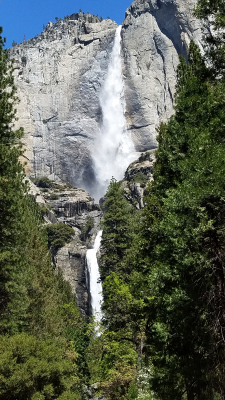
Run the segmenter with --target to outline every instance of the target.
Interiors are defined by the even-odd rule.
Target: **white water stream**
[[[108,186],[112,176],[118,180],[122,179],[125,171],[128,166],[135,158],[135,152],[133,143],[129,133],[126,128],[125,112],[124,89],[121,68],[121,58],[120,54],[121,44],[121,26],[119,26],[116,31],[113,47],[109,64],[107,75],[100,94],[100,103],[102,111],[102,121],[101,128],[97,135],[94,143],[92,155],[97,183],[94,196],[97,200],[104,195]]]
[[[91,194],[97,199],[104,196],[112,176],[118,180],[122,179],[125,171],[128,166],[135,158],[135,152],[133,143],[130,134],[126,128],[125,112],[124,89],[121,68],[121,59],[120,55],[121,43],[121,26],[119,26],[116,31],[114,42],[106,78],[100,94],[100,103],[102,111],[102,122],[101,127],[95,139],[92,154],[97,184],[95,192]],[[97,322],[101,320],[102,287],[100,282],[100,278],[96,254],[100,246],[102,232],[100,231],[95,239],[94,248],[87,251],[86,258],[89,276],[89,286],[92,312]]]
[[[98,250],[99,250],[101,241],[102,231],[99,231],[95,239],[94,246],[94,248],[92,249],[87,250],[86,257],[86,261],[88,270],[89,280],[89,286],[91,301],[92,314],[95,318],[96,323],[101,321],[101,313],[102,291],[102,286],[100,281],[100,277],[97,259],[96,255]]]

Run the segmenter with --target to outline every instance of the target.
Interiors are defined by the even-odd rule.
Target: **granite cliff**
[[[153,172],[155,157],[154,151],[152,150],[141,154],[139,158],[129,165],[125,173],[124,178],[122,182],[122,186],[125,192],[125,196],[130,203],[138,210],[144,208],[144,197],[147,193],[147,189],[148,183],[153,180]]]
[[[193,9],[196,4],[196,0],[134,0],[131,6],[127,9],[122,28],[123,70],[125,89],[127,127],[132,130],[132,135],[137,151],[144,151],[157,148],[156,135],[156,128],[161,121],[166,121],[173,111],[173,100],[176,82],[176,70],[179,60],[178,55],[182,55],[187,58],[188,45],[191,39],[201,46],[201,29],[200,22],[193,17]]]
[[[98,17],[84,14],[80,12],[53,23],[49,22],[40,35],[11,49],[10,56],[15,59],[15,80],[20,100],[18,108],[18,125],[24,126],[25,130],[24,142],[27,173],[35,177],[46,176],[52,179],[68,181],[91,192],[96,183],[92,157],[94,139],[100,128],[102,117],[99,95],[105,79],[113,44],[117,24],[110,20],[100,21]],[[127,126],[131,131],[136,150],[140,152],[156,148],[156,128],[161,121],[167,119],[173,111],[173,99],[176,81],[176,70],[179,53],[187,57],[187,46],[191,37],[200,44],[201,32],[199,23],[191,14],[197,0],[135,0],[126,12],[126,16],[122,27],[122,58]]]
[[[99,102],[99,92],[107,70],[109,55],[111,51],[117,24],[110,20],[100,21],[97,17],[90,15],[84,15],[81,11],[55,23],[49,22],[44,31],[37,37],[14,47],[10,51],[10,55],[15,61],[15,81],[18,91],[20,102],[18,106],[18,125],[24,126],[25,134],[23,141],[26,150],[24,155],[27,162],[27,173],[36,177],[41,176],[48,176],[51,180],[60,178],[64,181],[69,181],[75,185],[90,189],[94,181],[94,174],[92,168],[92,160],[90,154],[92,144],[101,119],[101,112]]]

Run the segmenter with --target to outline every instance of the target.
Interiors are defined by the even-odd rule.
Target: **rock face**
[[[55,23],[49,22],[42,34],[11,49],[10,56],[15,59],[15,80],[20,100],[18,108],[19,125],[25,128],[24,144],[26,149],[27,173],[36,177],[46,176],[53,180],[61,179],[88,190],[93,193],[96,182],[92,157],[96,134],[99,130],[102,118],[99,96],[107,72],[117,24],[110,20],[100,21],[98,17],[79,12]],[[187,57],[187,47],[191,37],[200,44],[201,32],[199,22],[191,15],[197,0],[135,0],[126,12],[126,16],[122,28],[122,59],[124,82],[124,92],[126,103],[126,118],[137,152],[141,152],[156,148],[156,128],[160,122],[167,119],[173,113],[173,99],[176,81],[176,69],[178,62],[178,53]]]
[[[176,70],[179,60],[177,55],[181,54],[187,59],[187,49],[191,38],[198,44],[201,45],[201,29],[200,22],[193,17],[193,10],[198,0],[135,0],[126,11],[126,17],[123,23],[122,29],[123,69],[125,88],[126,114],[128,128],[132,130],[132,134],[136,147],[137,151],[144,151],[157,148],[156,135],[156,128],[162,120],[166,121],[173,111],[173,98],[175,90],[176,78]]]
[[[142,209],[144,206],[144,197],[146,193],[148,183],[153,180],[153,171],[155,158],[154,151],[149,151],[142,154],[137,160],[130,164],[125,173],[124,178],[122,182],[122,187],[124,188],[125,196],[130,203],[138,209]]]
[[[90,152],[101,118],[101,111],[99,103],[99,92],[107,70],[109,56],[111,52],[117,24],[110,20],[100,21],[97,17],[90,15],[84,15],[81,11],[55,23],[49,22],[42,34],[10,49],[10,57],[15,59],[15,81],[18,91],[20,102],[18,106],[18,125],[24,127],[25,133],[23,141],[26,149],[25,158],[28,163],[27,172],[35,177],[48,176],[51,180],[59,177],[64,181],[69,181],[74,185],[90,188],[94,181],[94,177]]]

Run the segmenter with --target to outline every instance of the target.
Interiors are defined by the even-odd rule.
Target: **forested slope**
[[[225,399],[224,373],[225,361],[224,331],[225,325],[224,246],[225,212],[225,143],[224,139],[225,113],[224,46],[225,6],[224,1],[201,1],[197,4],[196,15],[204,20],[210,17],[213,27],[209,36],[205,38],[205,56],[201,55],[200,51],[194,43],[190,42],[188,66],[182,56],[178,67],[175,112],[166,125],[162,123],[158,130],[158,147],[153,177],[154,181],[149,184],[143,211],[136,212],[125,202],[120,183],[112,181],[106,195],[103,229],[101,270],[104,292],[104,323],[107,334],[113,340],[103,353],[103,362],[107,360],[108,373],[102,376],[103,387],[110,391],[109,399],[188,399]],[[116,348],[116,342],[118,346],[116,359],[111,357]],[[103,382],[106,377],[108,386]],[[133,357],[134,350],[138,358]]]
[[[60,275],[55,275],[47,245],[47,238],[46,231],[43,227],[40,209],[28,194],[28,188],[22,166],[17,159],[22,153],[20,141],[23,134],[23,129],[14,130],[13,126],[15,119],[16,92],[12,75],[13,66],[8,60],[7,51],[3,49],[4,41],[0,35],[0,215],[1,232],[0,239],[0,388],[0,399],[30,399],[34,400],[51,399],[78,399],[82,397],[84,377],[87,369],[83,350],[86,346],[88,338],[87,327],[76,306],[74,297],[68,284],[64,282]]]

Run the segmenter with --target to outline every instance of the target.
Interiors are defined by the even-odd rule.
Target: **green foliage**
[[[224,328],[223,313],[225,309],[223,285],[224,227],[223,211],[224,207],[224,121],[224,85],[223,81],[213,81],[195,44],[191,43],[189,53],[189,63],[188,67],[182,59],[178,69],[178,78],[175,114],[167,124],[162,124],[159,130],[157,157],[154,174],[154,182],[150,185],[143,223],[142,240],[143,251],[141,256],[148,269],[148,289],[153,299],[148,306],[148,317],[152,323],[146,329],[147,343],[153,365],[153,372],[150,383],[160,399],[175,400],[184,397],[188,399],[215,399],[224,389],[222,376],[225,365],[225,351],[223,343]]]
[[[52,193],[50,194],[48,199],[51,200],[58,200],[59,199],[59,195],[56,194],[56,193]]]
[[[148,153],[148,151],[144,153],[141,153],[141,154],[138,160],[140,161],[138,162],[143,162],[150,159],[151,155],[151,154],[150,150]]]
[[[145,319],[143,312],[145,305],[143,299],[136,295],[137,291],[136,284],[140,290],[140,286],[138,281],[137,264],[135,267],[136,253],[140,252],[136,239],[141,213],[137,213],[135,209],[129,204],[125,198],[121,183],[112,179],[106,194],[106,199],[103,205],[104,210],[102,244],[101,249],[102,253],[101,260],[101,274],[103,281],[103,294],[104,298],[103,309],[103,321],[106,329],[96,343],[99,353],[103,355],[97,360],[89,365],[91,374],[99,382],[99,386],[104,396],[109,399],[127,399],[130,383],[135,380],[137,373],[137,364],[138,352],[141,356],[143,346]],[[92,359],[96,356],[92,354]]]
[[[46,230],[48,238],[48,247],[52,249],[53,250],[57,250],[62,247],[67,243],[71,241],[74,234],[74,230],[70,227],[68,225],[61,223],[57,223],[59,224],[51,224],[46,226]]]
[[[10,337],[2,336],[0,342],[0,399],[7,399],[11,400],[16,399],[20,400],[25,399],[29,400],[39,399],[43,400],[58,399],[80,399],[79,390],[80,383],[77,374],[74,362],[77,356],[76,352],[71,348],[67,347],[61,343],[60,346],[51,341],[44,341],[35,339],[34,337],[26,334],[18,334]]]
[[[108,319],[108,323],[111,329],[116,330],[116,331],[121,328],[127,327],[128,320],[130,320],[131,316],[131,311],[132,303],[133,299],[127,284],[113,272],[111,272],[106,278],[103,284],[103,293],[105,293],[105,300],[103,305],[104,317]]]
[[[0,276],[0,314],[4,316],[7,311],[7,306],[12,299],[14,291],[21,291],[20,301],[20,305],[23,309],[23,303],[26,298],[26,295],[23,290],[23,284],[22,273],[25,267],[23,261],[23,255],[21,250],[24,238],[23,229],[23,225],[25,220],[24,209],[26,185],[23,181],[24,176],[22,166],[18,161],[18,158],[22,153],[20,142],[23,133],[23,129],[13,130],[13,124],[15,120],[15,104],[17,100],[16,91],[13,80],[13,67],[12,63],[8,61],[8,55],[7,51],[3,49],[4,41],[0,35],[0,204],[0,228],[1,232],[0,239],[0,261],[1,265]],[[2,30],[0,27],[0,34]]]
[[[138,389],[136,383],[133,381],[132,381],[129,386],[127,400],[134,400],[138,398]]]
[[[113,178],[106,193],[105,200],[103,205],[104,211],[104,217],[102,222],[103,231],[101,245],[102,249],[101,266],[101,276],[103,280],[109,275],[111,271],[116,272],[121,269],[121,262],[131,241],[131,233],[129,229],[129,218],[132,213],[132,208],[124,197],[124,192],[121,186],[120,182],[118,182]]]
[[[132,180],[133,182],[137,182],[141,184],[145,184],[144,185],[148,182],[148,177],[143,173],[141,172],[139,172],[135,174]]]
[[[43,204],[42,204],[40,205],[39,205],[41,216],[44,217],[44,215],[48,214],[49,208],[49,207]]]
[[[76,189],[76,187],[74,187],[71,183],[67,182],[66,185],[69,189]]]
[[[32,182],[37,186],[43,189],[44,192],[44,189],[54,189],[59,191],[63,191],[67,189],[76,189],[73,185],[68,182],[66,183],[61,184],[49,179],[50,178],[44,177],[40,177],[42,178],[31,178]]]
[[[42,218],[40,209],[32,198],[27,195],[27,183],[24,179],[23,166],[17,161],[22,152],[20,142],[23,133],[22,129],[14,130],[16,95],[13,80],[13,66],[8,60],[8,54],[3,48],[3,40],[0,35],[0,135],[1,139],[0,152],[0,224],[1,228],[0,243],[0,348],[0,399],[56,399],[65,400],[80,399],[82,390],[80,378],[82,366],[76,365],[76,361],[79,356],[74,348],[82,349],[86,340],[85,324],[74,302],[74,296],[71,292],[69,284],[64,282],[60,274],[56,274],[52,267],[51,256],[48,250],[46,230],[42,226]],[[67,242],[73,233],[72,229],[64,226],[50,233],[51,239],[55,246],[58,238]],[[66,312],[68,303],[75,312]],[[70,337],[69,328],[73,330],[73,338]]]
[[[136,375],[137,354],[131,339],[126,337],[126,332],[117,332],[119,333],[104,331],[101,336],[91,341],[88,350],[88,363],[93,382],[98,382],[98,387],[105,398],[115,400],[125,400],[130,383],[135,379]]]
[[[225,203],[224,199],[225,187],[224,181],[225,169],[224,157],[225,149],[224,133],[225,119],[224,108],[225,104],[224,61],[224,32],[208,43],[207,64],[195,43],[190,42],[188,66],[182,57],[178,68],[175,113],[166,124],[161,124],[158,131],[159,147],[157,151],[153,182],[149,185],[144,213],[132,213],[124,199],[123,192],[118,182],[112,181],[106,195],[102,245],[101,274],[103,280],[104,316],[108,334],[116,339],[115,346],[124,338],[133,345],[141,363],[150,363],[151,367],[148,376],[151,388],[142,390],[137,369],[129,383],[117,381],[118,392],[114,392],[114,377],[119,373],[113,359],[114,350],[109,345],[99,362],[104,371],[112,371],[102,375],[103,382],[102,387],[109,398],[156,398],[168,400],[209,400],[224,399],[225,393],[224,379],[225,361],[224,335],[225,317],[224,259],[225,255]],[[199,1],[197,12],[204,18],[213,12],[215,28],[219,31],[224,25],[224,2],[213,2]],[[133,383],[137,382],[138,394]]]
[[[25,216],[22,227],[21,234],[23,241],[20,246],[15,242],[15,252],[17,252],[17,257],[8,277],[7,287],[9,291],[7,306],[1,314],[0,323],[0,330],[11,334],[20,331],[27,331],[39,337],[48,337],[52,335],[59,337],[65,332],[62,311],[63,304],[73,301],[73,296],[68,288],[68,284],[64,283],[60,275],[56,275],[51,264],[51,257],[47,247],[47,238],[45,232],[42,228],[42,219],[39,207],[32,198],[27,197],[23,210]],[[8,253],[11,258],[12,251]]]
[[[118,331],[120,329],[126,329],[129,333],[132,325],[139,325],[135,317],[136,313],[134,309],[139,301],[133,291],[133,278],[136,274],[133,274],[133,268],[135,257],[135,251],[140,252],[135,244],[136,234],[141,213],[137,213],[135,209],[128,203],[124,196],[124,192],[120,183],[112,180],[106,194],[106,199],[103,205],[104,209],[104,217],[102,222],[103,230],[101,246],[100,270],[103,283],[103,291],[104,303],[102,307],[104,312],[104,322],[110,330]],[[141,312],[139,317],[142,318]]]
[[[43,178],[32,178],[33,183],[37,186],[41,188],[53,188],[54,186],[54,181],[51,180],[46,177],[41,177]]]
[[[72,301],[69,303],[65,303],[63,306],[63,317],[65,322],[66,328],[66,335],[73,344],[75,350],[77,354],[76,365],[77,363],[78,373],[83,382],[88,382],[89,378],[89,369],[88,369],[86,353],[91,337],[93,333],[88,323],[84,321],[84,319],[81,315],[76,305]]]
[[[82,240],[86,240],[87,237],[89,233],[94,226],[94,218],[89,215],[88,215],[85,220],[85,223],[82,225],[81,230],[81,236]]]

